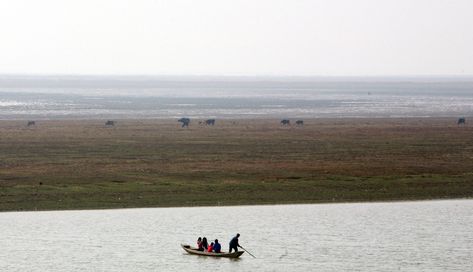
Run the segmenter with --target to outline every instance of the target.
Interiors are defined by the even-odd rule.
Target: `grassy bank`
[[[218,120],[214,127],[199,126],[195,121],[188,129],[181,129],[175,120],[119,120],[115,127],[105,127],[102,121],[41,121],[34,127],[27,128],[23,121],[0,121],[0,210],[28,210],[215,205],[286,203],[302,203],[423,199],[473,197],[473,127],[458,127],[453,119],[319,119],[305,120],[304,127],[280,127],[278,120]]]

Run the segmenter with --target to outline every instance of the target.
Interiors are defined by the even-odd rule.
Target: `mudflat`
[[[217,120],[214,126],[201,125],[194,119],[188,128],[182,128],[176,120],[116,120],[115,126],[105,126],[105,120],[59,120],[37,121],[35,126],[26,127],[27,121],[0,121],[0,210],[46,210],[209,205],[271,204],[368,201],[411,200],[473,197],[473,126],[458,126],[453,118],[405,118],[401,119],[304,119],[304,126],[282,126],[277,119],[239,120]]]

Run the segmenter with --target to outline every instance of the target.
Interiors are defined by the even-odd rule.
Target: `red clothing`
[[[212,252],[213,250],[213,246],[211,245],[209,245],[207,250],[209,251],[207,252]]]
[[[204,251],[203,243],[202,242],[198,242],[197,245],[198,250],[200,251]]]

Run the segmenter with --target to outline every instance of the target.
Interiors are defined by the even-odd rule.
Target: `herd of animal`
[[[198,122],[200,126],[201,125],[214,126],[216,121],[215,119],[206,119],[208,120]],[[181,118],[177,121],[181,123],[181,127],[184,128],[184,127],[188,127],[190,123],[190,118]]]
[[[280,124],[284,126],[286,126],[290,125],[290,120],[288,119],[285,119],[281,120]],[[302,126],[304,125],[304,121],[302,120],[296,120],[296,122],[295,122],[297,126]]]
[[[115,125],[115,121],[111,120],[109,120],[105,122],[105,126],[110,127],[110,126],[114,126]],[[35,126],[36,125],[36,121],[27,121],[27,127]]]
[[[177,120],[177,121],[181,123],[181,127],[183,128],[185,127],[189,127],[190,121],[191,121],[190,118],[181,118]],[[215,119],[208,119],[204,121],[199,121],[199,125],[205,125],[214,126],[216,121]],[[284,126],[289,126],[290,124],[290,120],[288,119],[285,119],[281,120],[280,124]],[[297,120],[296,123],[297,126],[303,126],[304,123],[303,120]]]
[[[189,127],[191,120],[190,118],[181,118],[177,120],[181,125],[182,128],[187,127]],[[216,120],[214,119],[208,119],[204,121],[199,121],[199,125],[215,126]],[[288,119],[282,119],[279,123],[283,126],[290,126],[292,122]],[[108,120],[104,123],[106,127],[110,127],[115,126],[116,122],[112,120]],[[466,125],[466,118],[464,117],[460,117],[457,122],[458,125]],[[304,121],[302,120],[296,120],[295,122],[296,126],[302,126],[304,125]],[[36,125],[36,121],[28,121],[27,123],[27,127],[34,126]]]

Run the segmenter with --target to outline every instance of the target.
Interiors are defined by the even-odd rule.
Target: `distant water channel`
[[[193,118],[320,118],[375,117],[456,117],[473,115],[473,79],[419,79],[399,78],[382,80],[377,78],[365,79],[361,78],[324,80],[320,79],[289,79],[285,78],[247,79],[220,78],[206,79],[185,77],[168,79],[153,78],[89,77],[16,77],[0,76],[0,119],[131,119],[188,117]]]
[[[303,205],[178,208],[162,208],[84,211],[19,212],[0,213],[0,271],[473,271],[473,200],[451,200],[445,201]],[[253,253],[257,259],[245,254],[238,260],[218,259],[188,255],[180,248],[179,243],[193,243],[199,235],[210,239],[219,238],[226,251],[228,240],[237,232],[241,233],[240,243]]]

